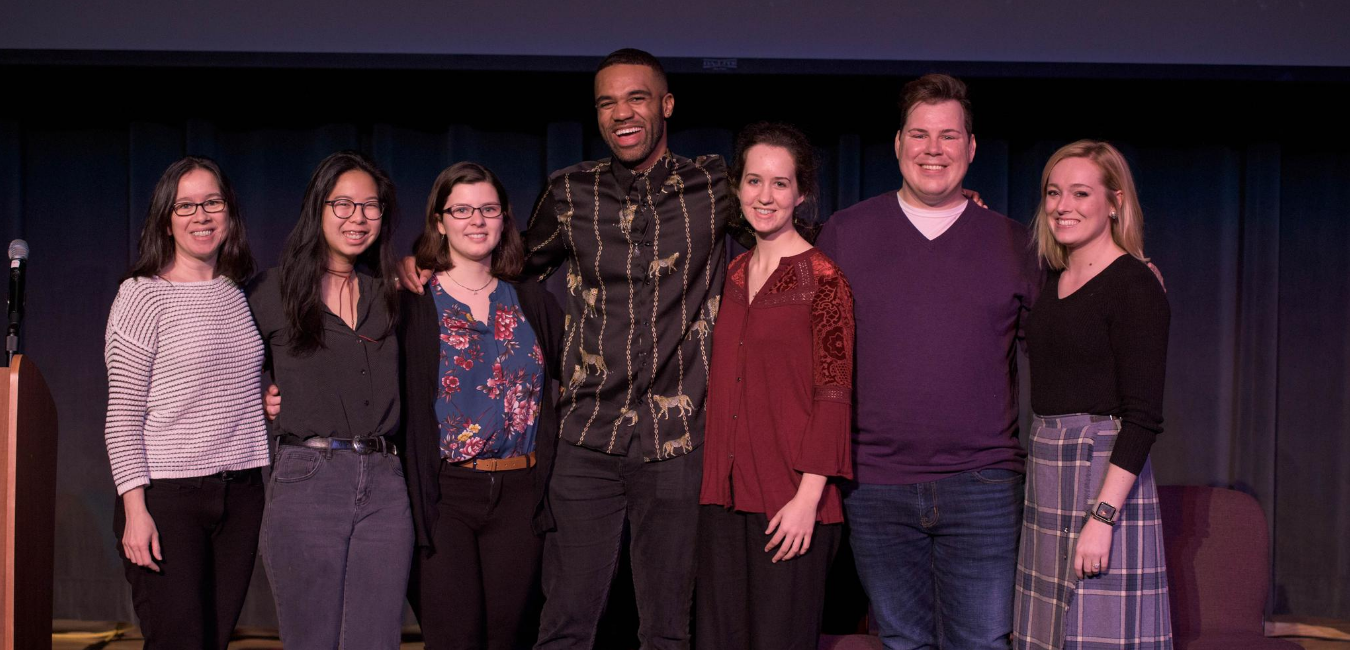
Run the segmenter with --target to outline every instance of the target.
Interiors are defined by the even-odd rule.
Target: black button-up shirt
[[[383,298],[383,282],[358,272],[360,294],[357,306],[357,325],[355,330],[326,308],[323,315],[324,346],[307,355],[296,355],[291,344],[281,299],[279,270],[273,268],[259,278],[249,290],[249,302],[266,349],[273,380],[284,397],[284,407],[274,426],[281,433],[303,438],[318,436],[345,438],[380,436],[394,432],[399,419],[398,345]]]
[[[701,156],[692,160],[667,153],[648,172],[636,173],[611,160],[581,163],[554,173],[534,209],[526,234],[527,272],[545,278],[568,262],[562,397],[559,401],[560,437],[566,442],[613,454],[623,454],[636,434],[645,460],[654,461],[687,454],[702,443],[712,328],[717,314],[725,272],[725,233],[739,208],[729,190],[724,161],[719,156]]]

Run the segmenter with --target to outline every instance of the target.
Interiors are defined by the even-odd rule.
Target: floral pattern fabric
[[[527,454],[534,450],[544,380],[542,352],[534,332],[524,318],[514,287],[501,281],[491,295],[487,322],[476,320],[467,306],[454,298],[433,277],[431,287],[440,323],[440,382],[435,403],[436,416],[440,426],[441,456],[454,463],[472,459],[507,458]]]

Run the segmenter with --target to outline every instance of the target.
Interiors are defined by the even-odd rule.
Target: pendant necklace
[[[473,295],[477,295],[481,291],[493,283],[497,279],[494,277],[490,277],[488,281],[480,287],[476,288],[469,287],[459,282],[446,270],[445,275],[455,284],[466,290],[470,291]]]

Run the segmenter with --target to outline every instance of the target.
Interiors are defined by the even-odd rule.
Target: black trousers
[[[537,647],[541,649],[593,648],[597,629],[618,565],[625,523],[631,532],[630,552],[636,604],[639,617],[638,634],[642,649],[688,648],[698,516],[697,500],[702,476],[702,448],[680,458],[644,463],[635,440],[625,456],[610,455],[561,442],[550,481],[549,498],[557,528],[545,537],[543,588],[546,597]]]
[[[133,604],[148,650],[161,648],[225,650],[238,620],[253,573],[266,494],[259,469],[253,469],[239,479],[227,482],[215,477],[154,480],[145,490],[145,503],[159,534],[162,556],[159,574],[123,559],[125,574],[132,590]],[[125,526],[125,512],[121,496],[115,502],[114,529],[119,549]]]
[[[471,649],[510,650],[532,647],[537,637],[541,595],[538,587],[543,540],[532,532],[534,468],[496,472],[483,472],[442,463],[439,479],[441,495],[436,523],[430,534],[434,553],[420,549],[414,556],[413,578],[416,582],[417,612],[427,650]]]
[[[700,507],[698,574],[696,588],[696,646],[700,650],[815,650],[818,645],[827,576],[842,536],[842,524],[816,524],[808,552],[793,559],[771,563],[777,548],[770,552],[764,550],[772,536],[764,534],[770,520],[765,514],[729,511],[721,506],[705,505]]]

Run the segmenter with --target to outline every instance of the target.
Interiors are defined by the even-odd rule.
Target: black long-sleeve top
[[[273,425],[278,433],[304,439],[317,436],[345,438],[384,436],[394,432],[398,425],[399,411],[398,370],[398,344],[383,297],[383,281],[362,272],[357,272],[360,293],[357,305],[357,322],[354,330],[328,309],[323,311],[324,345],[309,354],[296,354],[288,333],[289,328],[282,303],[279,269],[271,269],[255,280],[248,292],[249,304],[266,348],[273,380],[284,396],[284,409]]]
[[[1075,292],[1061,299],[1057,290],[1061,272],[1050,272],[1026,324],[1026,345],[1030,363],[1032,408],[1039,416],[1084,413],[1119,416],[1122,422],[1109,462],[1138,475],[1158,434],[1162,432],[1162,412],[1170,311],[1165,291],[1151,269],[1143,262],[1127,254],[1119,257]]]

